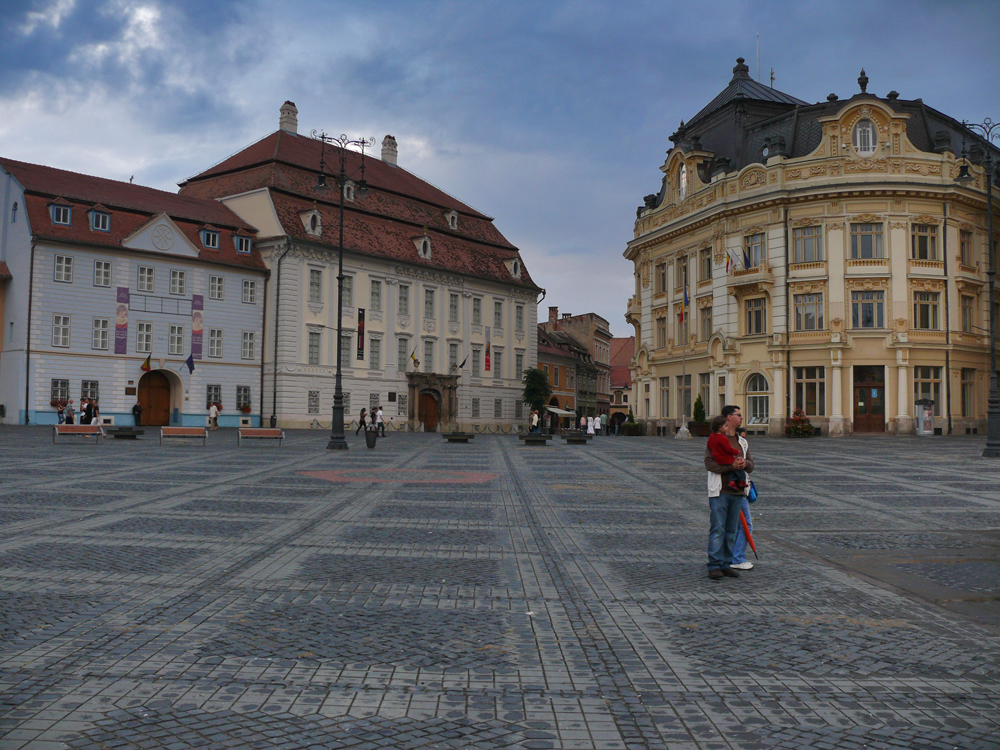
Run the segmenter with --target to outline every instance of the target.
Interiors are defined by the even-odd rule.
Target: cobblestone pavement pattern
[[[600,437],[587,446],[524,447],[511,437],[478,436],[473,443],[452,445],[433,435],[393,435],[369,452],[357,441],[347,453],[327,453],[325,434],[293,431],[282,448],[264,445],[237,449],[232,433],[213,433],[207,446],[157,446],[155,441],[49,444],[45,429],[0,428],[0,748],[4,750],[72,748],[514,748],[723,750],[891,748],[983,750],[1000,747],[1000,500],[1000,464],[979,458],[979,439],[755,440],[761,502],[753,507],[761,561],[737,580],[709,581],[704,570],[707,515],[701,441]]]

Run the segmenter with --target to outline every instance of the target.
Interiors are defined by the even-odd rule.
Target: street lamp
[[[997,322],[996,318],[995,289],[996,262],[993,235],[993,184],[996,174],[997,160],[991,152],[991,142],[1000,140],[1000,124],[986,118],[983,123],[970,123],[963,121],[963,126],[980,139],[985,141],[985,147],[976,149],[983,154],[979,162],[984,169],[986,180],[987,206],[987,232],[989,312],[990,318],[989,347],[990,354],[989,389],[987,408],[987,438],[982,457],[1000,458],[1000,396],[998,392],[996,349]],[[956,181],[965,188],[974,183],[975,178],[970,174],[968,158],[963,144],[962,163]]]
[[[355,198],[362,198],[369,193],[364,177],[365,163],[365,148],[374,146],[375,138],[349,139],[345,134],[335,137],[313,130],[311,135],[322,142],[320,168],[317,180],[317,188],[323,190],[328,188],[325,170],[325,148],[327,143],[336,144],[339,148],[339,172],[335,177],[340,191],[339,200],[339,222],[338,267],[337,333],[334,404],[332,410],[331,436],[327,446],[328,450],[347,450],[348,446],[344,432],[344,411],[341,368],[342,350],[343,282],[345,277],[343,273],[345,187],[348,181],[347,166],[347,146],[357,146],[361,148],[361,159],[360,166],[356,172],[360,172],[360,178],[354,192]]]

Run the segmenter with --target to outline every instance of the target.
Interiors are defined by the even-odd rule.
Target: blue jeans
[[[721,494],[720,496],[709,498],[710,510],[710,530],[708,548],[708,561],[707,566],[709,570],[729,568],[733,559],[733,553],[739,521],[739,512],[742,502],[745,498],[741,495],[729,494]]]
[[[736,540],[733,549],[732,563],[737,564],[746,562],[746,557],[747,539],[741,523],[738,526]],[[752,535],[753,528],[748,500],[744,496],[741,508],[749,529]]]

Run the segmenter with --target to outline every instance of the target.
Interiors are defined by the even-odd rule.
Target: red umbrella
[[[755,555],[755,559],[759,559],[753,539],[746,519],[741,508],[740,513],[740,521],[742,525],[744,533],[746,537],[750,547]]]

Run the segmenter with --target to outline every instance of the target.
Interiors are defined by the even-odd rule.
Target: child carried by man
[[[711,434],[708,440],[707,445],[712,454],[714,461],[721,466],[731,465],[735,458],[743,456],[741,450],[732,446],[723,431],[726,421],[724,417],[719,416],[714,418],[711,424]],[[742,494],[742,490],[748,486],[745,470],[733,470],[723,475],[723,485],[736,494]]]

